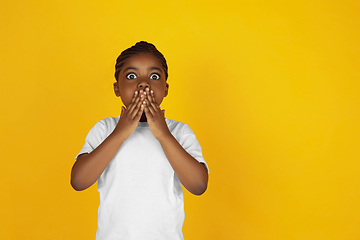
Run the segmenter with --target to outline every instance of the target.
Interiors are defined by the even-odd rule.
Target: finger
[[[134,103],[136,100],[139,94],[139,92],[137,91],[135,91],[131,102],[130,105]]]
[[[147,88],[146,89],[144,92],[144,100],[146,100],[146,99],[150,100],[150,94],[151,96],[150,91],[150,90],[151,89]]]
[[[130,111],[133,109],[133,105],[136,103],[136,99],[137,100],[139,96],[139,92],[137,91],[135,91],[132,99],[130,103],[127,107],[127,110]]]
[[[155,94],[153,90],[151,90],[151,94],[153,99],[153,102],[156,103],[156,101]]]
[[[148,119],[152,117],[152,115],[146,103],[142,105],[143,107],[142,108],[145,114]]]
[[[154,92],[152,89],[151,92],[150,92],[154,103],[155,101],[156,103]]]
[[[151,114],[149,107],[150,106],[149,103],[148,99],[146,98],[143,100],[142,101],[144,108],[144,112],[146,113],[150,113]]]
[[[153,91],[149,89],[147,89],[147,94],[145,98],[147,99],[145,99],[148,106],[150,109],[152,106],[154,112],[155,110],[156,112],[157,105],[155,101],[155,98],[153,96]]]
[[[143,100],[145,101],[145,104],[148,115],[150,115],[150,117],[154,117],[157,113],[157,109],[156,104],[150,101],[148,97],[147,99]]]
[[[131,116],[133,112],[137,110],[135,109],[139,109],[141,104],[138,103],[141,103],[142,96],[143,97],[141,93],[139,92],[136,97],[135,95],[132,102],[129,106],[129,113]]]
[[[140,119],[144,110],[144,106],[142,104],[139,110],[133,119],[135,119],[133,120],[137,122],[140,121]]]
[[[145,99],[145,105],[151,115],[154,116],[156,112],[156,108],[154,104],[149,102],[149,100],[147,99]]]
[[[156,101],[154,95],[154,91],[152,90],[150,90],[148,98],[150,102],[151,103],[155,103],[156,105]]]
[[[159,107],[155,101],[153,100],[155,99],[153,99],[149,101],[149,107],[153,112],[154,113],[158,112],[159,108]]]
[[[155,109],[158,110],[159,109],[160,111],[160,107],[157,103],[155,97],[154,92],[155,91],[151,90],[151,100],[152,98],[151,102],[152,102]]]
[[[141,116],[143,110],[142,107],[143,109],[143,104],[141,99],[138,99],[136,102],[136,104],[134,104],[134,108],[132,112],[130,112],[130,115],[132,119],[134,119],[138,116],[140,115]]]

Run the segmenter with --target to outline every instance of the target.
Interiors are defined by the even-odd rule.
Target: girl
[[[165,118],[164,111],[160,109],[160,104],[168,94],[169,86],[167,82],[168,70],[166,60],[154,45],[142,41],[121,53],[116,62],[114,90],[116,96],[120,97],[125,107],[121,107],[121,113],[119,117],[109,117],[100,121],[91,129],[86,138],[84,146],[77,157],[71,173],[71,184],[75,190],[83,190],[89,187],[97,181],[100,195],[100,204],[98,214],[97,240],[123,239],[130,240],[158,239],[171,240],[178,240],[183,239],[182,228],[184,217],[184,205],[181,184],[189,191],[197,196],[203,194],[207,188],[208,178],[207,166],[202,154],[201,148],[193,132],[186,124]]]

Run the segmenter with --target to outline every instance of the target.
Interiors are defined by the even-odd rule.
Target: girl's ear
[[[168,94],[169,85],[170,84],[166,83],[165,94],[164,96],[165,98]]]
[[[114,92],[117,97],[120,97],[120,93],[119,89],[118,82],[116,82],[113,84],[114,90]]]

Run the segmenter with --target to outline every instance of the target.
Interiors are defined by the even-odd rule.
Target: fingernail
[[[153,94],[153,90],[151,90],[152,95]]]

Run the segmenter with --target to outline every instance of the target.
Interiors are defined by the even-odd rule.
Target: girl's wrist
[[[113,132],[108,136],[111,138],[113,138],[113,140],[119,142],[121,145],[126,139],[130,136],[126,137],[123,131],[120,130],[122,129],[117,129],[115,128]]]
[[[162,144],[163,142],[167,142],[173,138],[174,138],[170,131],[166,131],[166,132],[156,137],[157,140]]]

